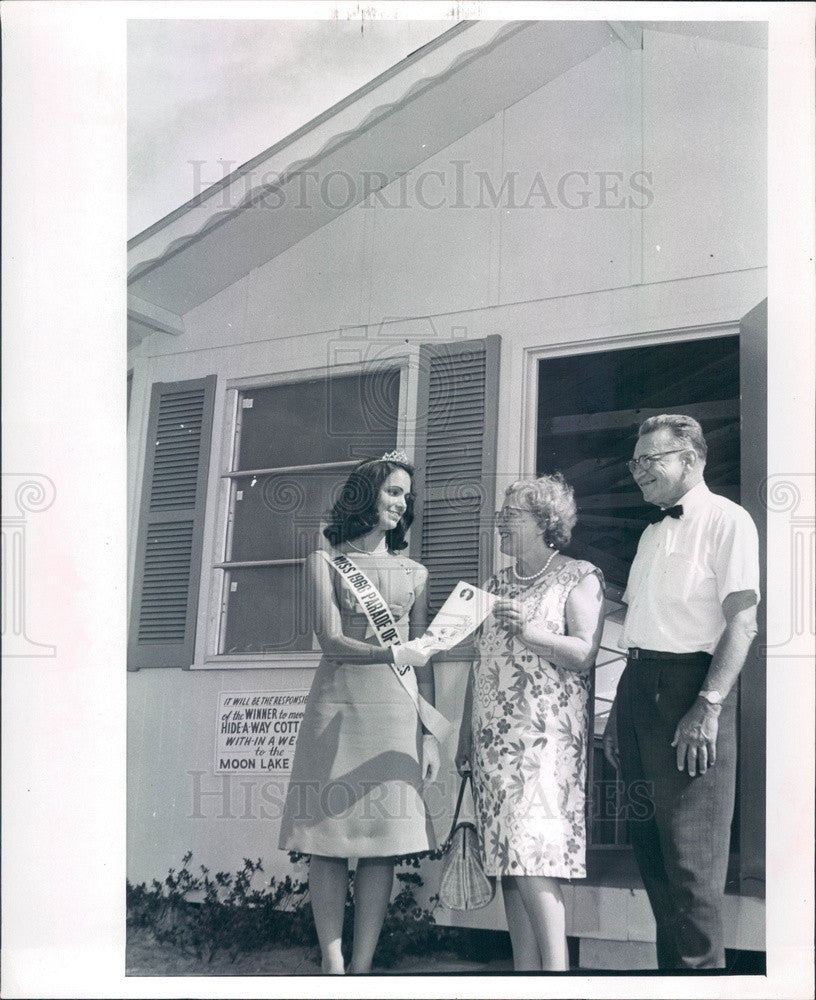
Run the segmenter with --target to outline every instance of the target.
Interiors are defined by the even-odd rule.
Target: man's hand
[[[704,699],[697,698],[689,710],[681,719],[676,728],[674,738],[671,745],[676,748],[677,766],[681,772],[687,766],[689,775],[703,774],[716,763],[716,746],[718,727],[719,708],[708,704]]]
[[[621,768],[619,754],[616,718],[617,714],[616,705],[614,701],[608,716],[603,736],[603,748],[604,754],[607,760],[614,769],[619,772]]]

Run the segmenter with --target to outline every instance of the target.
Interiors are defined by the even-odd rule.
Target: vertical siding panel
[[[751,446],[741,448],[741,502],[756,524],[760,545],[760,581],[761,599],[757,611],[758,633],[739,679],[739,756],[737,800],[739,807],[740,892],[744,895],[765,896],[766,767],[767,595],[766,563],[767,553],[767,509],[761,498],[763,485],[767,480],[767,298],[749,312],[740,322],[741,439]]]

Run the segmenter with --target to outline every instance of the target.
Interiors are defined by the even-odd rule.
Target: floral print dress
[[[487,875],[541,875],[566,878],[585,877],[585,792],[587,759],[589,672],[581,674],[559,668],[527,648],[491,616],[484,624],[478,643],[479,657],[473,664],[473,785],[482,858]],[[603,586],[601,571],[587,561],[571,560],[529,585],[518,581],[510,567],[493,576],[484,589],[499,596],[523,601],[529,618],[554,634],[565,635],[565,606],[570,590],[589,574],[596,574]]]

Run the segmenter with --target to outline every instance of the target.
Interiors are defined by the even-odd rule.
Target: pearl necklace
[[[367,550],[354,545],[350,540],[346,540],[345,544],[346,544],[357,552],[365,554],[376,554],[378,550]],[[387,552],[387,549],[383,549],[382,552]]]
[[[524,576],[518,573],[514,565],[512,568],[515,576],[518,581],[529,582],[536,579],[540,576],[544,574],[552,561],[559,551],[555,549],[542,568],[535,573],[529,576]]]

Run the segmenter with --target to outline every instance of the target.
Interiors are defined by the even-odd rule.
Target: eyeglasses
[[[494,512],[494,517],[496,521],[507,520],[518,520],[521,515],[531,513],[530,509],[508,506]]]
[[[630,460],[626,463],[630,473],[634,473],[639,467],[645,471],[649,471],[654,463],[659,459],[667,455],[680,453],[689,449],[675,449],[659,453],[654,453],[640,456],[640,457]]]

